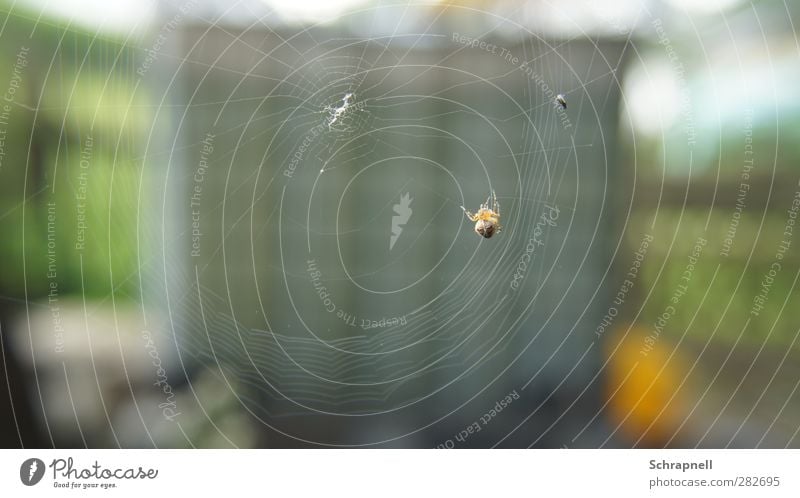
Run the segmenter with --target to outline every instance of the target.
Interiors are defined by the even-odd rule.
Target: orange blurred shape
[[[684,377],[685,371],[678,352],[662,338],[654,338],[650,329],[634,326],[626,333],[627,327],[621,327],[606,344],[606,354],[609,360],[606,372],[604,393],[608,403],[608,415],[613,427],[619,426],[619,433],[638,447],[665,447],[670,440],[672,445],[680,444],[677,435],[673,438],[685,415],[679,395],[675,392]]]

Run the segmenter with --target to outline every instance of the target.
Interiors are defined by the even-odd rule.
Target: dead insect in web
[[[567,103],[563,94],[558,94],[556,97],[556,101],[562,109],[566,110],[567,108]]]
[[[341,105],[337,107],[329,105],[325,107],[324,111],[328,113],[329,115],[327,122],[329,131],[333,125],[348,111],[350,107],[355,94],[351,92],[347,92],[341,100],[342,101]]]

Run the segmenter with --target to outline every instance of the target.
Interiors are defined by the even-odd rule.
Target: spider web
[[[584,360],[593,343],[566,333],[585,314],[599,277],[590,276],[583,291],[572,287],[591,250],[604,198],[580,199],[579,188],[584,180],[604,182],[605,157],[587,173],[578,168],[584,158],[604,156],[601,115],[616,85],[613,74],[619,62],[590,39],[551,41],[529,32],[507,16],[450,6],[409,30],[410,5],[377,6],[350,14],[341,22],[374,27],[376,31],[352,37],[319,27],[284,33],[262,18],[236,32],[209,33],[183,55],[175,73],[189,83],[171,151],[184,142],[187,171],[166,180],[201,192],[202,244],[198,255],[187,258],[190,213],[178,202],[165,226],[181,243],[171,244],[166,257],[172,262],[166,289],[178,353],[187,369],[210,365],[240,405],[267,427],[297,440],[324,445],[370,445],[407,438],[450,417],[478,395],[523,389],[543,378],[566,379]],[[476,236],[459,206],[474,210],[494,190],[502,207],[503,232],[488,241]],[[388,425],[389,430],[349,432],[347,438],[315,434],[294,422],[302,416],[327,417],[334,424]],[[212,134],[214,147],[203,181],[196,181],[199,138]],[[451,16],[481,28],[465,35],[478,44],[462,43],[443,20]],[[566,113],[555,102],[556,94],[566,95]],[[408,208],[404,224],[391,219]],[[398,207],[404,195],[412,199],[406,208]]]
[[[364,2],[330,24],[291,25],[269,9],[270,0],[150,0],[126,20],[119,9],[69,9],[52,2],[7,2],[0,31],[7,47],[5,104],[0,116],[0,167],[7,193],[0,220],[10,230],[4,248],[2,347],[16,432],[8,431],[11,444],[64,446],[569,446],[646,445],[793,446],[797,440],[796,383],[785,378],[797,338],[788,252],[796,193],[780,131],[793,130],[791,92],[784,91],[797,11],[779,2],[730,5],[710,13],[693,8],[647,11],[652,2],[597,3],[526,0],[486,2]],[[475,212],[491,193],[498,194],[504,231],[487,240],[476,235],[461,208]],[[618,71],[626,57],[636,60],[622,95]],[[603,18],[606,35],[595,38],[581,30]],[[614,146],[627,132],[630,146],[622,159]],[[635,45],[623,24],[638,24]]]

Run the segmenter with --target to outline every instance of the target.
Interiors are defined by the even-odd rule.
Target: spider
[[[494,191],[492,193],[487,199],[486,203],[482,204],[476,214],[471,213],[462,206],[461,207],[465,214],[471,221],[476,222],[474,229],[476,233],[486,238],[491,238],[495,233],[499,233],[503,227],[499,224],[500,216],[500,206]]]

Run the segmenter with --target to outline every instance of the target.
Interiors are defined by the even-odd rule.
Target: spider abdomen
[[[474,229],[476,233],[477,233],[485,238],[491,238],[496,230],[496,225],[493,221],[489,220],[478,220],[475,225]]]

